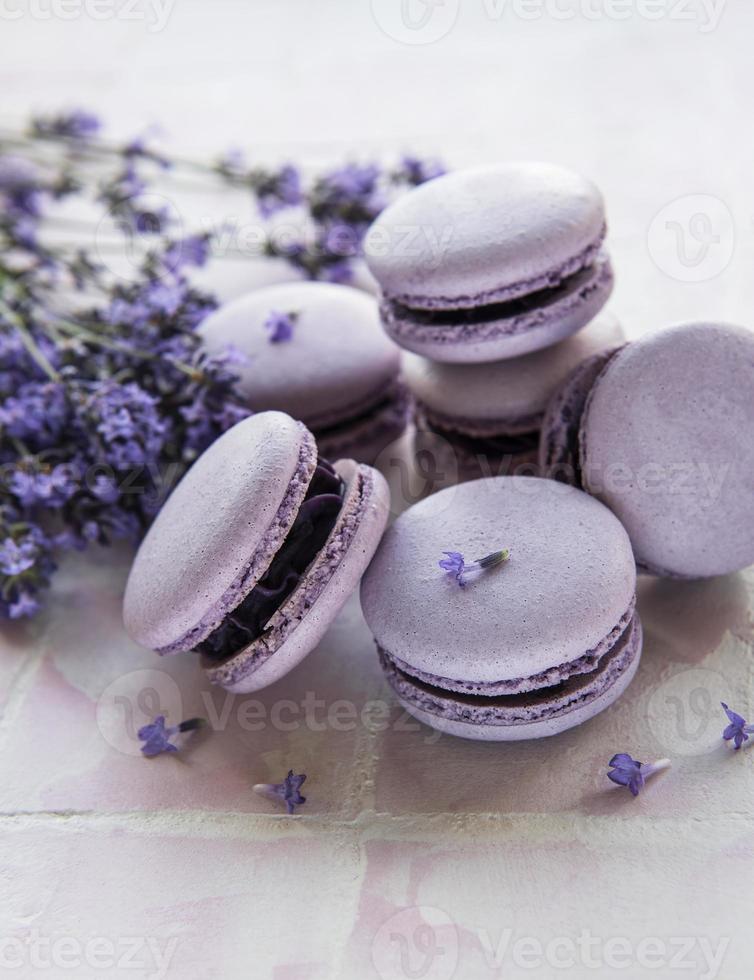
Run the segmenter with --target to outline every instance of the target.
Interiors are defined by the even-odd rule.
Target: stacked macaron
[[[303,422],[316,437],[320,452],[329,459],[344,457],[371,464],[384,447],[400,436],[407,423],[409,396],[400,378],[400,349],[380,330],[377,303],[371,295],[351,287],[315,282],[287,282],[255,290],[224,304],[201,324],[200,333],[210,354],[234,347],[243,355],[243,362],[233,367],[239,377],[238,390],[252,411],[281,411]]]
[[[536,473],[540,430],[546,404],[567,375],[585,358],[620,345],[625,338],[613,317],[596,319],[612,292],[613,274],[605,247],[606,221],[602,195],[590,181],[564,168],[544,163],[512,163],[457,172],[428,182],[394,203],[374,223],[364,243],[368,264],[381,289],[381,318],[386,334],[414,355],[406,359],[406,381],[415,398],[417,430],[439,436],[433,451],[453,457],[453,473],[462,479],[511,473]]]

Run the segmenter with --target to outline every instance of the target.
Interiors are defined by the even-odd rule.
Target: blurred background
[[[612,305],[633,333],[689,318],[715,317],[747,322],[754,302],[752,221],[754,205],[749,176],[753,139],[747,125],[754,71],[749,53],[754,10],[731,0],[304,0],[2,0],[2,119],[6,125],[21,124],[29,113],[74,106],[90,107],[106,121],[106,134],[119,139],[158,125],[171,152],[214,157],[232,145],[246,150],[251,159],[275,164],[288,160],[314,168],[351,159],[392,158],[404,151],[442,158],[449,167],[506,159],[548,159],[566,164],[594,178],[606,194],[617,286]],[[190,223],[228,215],[239,206],[203,200],[187,210]]]

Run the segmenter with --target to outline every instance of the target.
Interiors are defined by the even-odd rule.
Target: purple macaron
[[[434,453],[452,458],[438,460],[438,467],[465,480],[488,476],[537,474],[538,452],[542,419],[550,399],[577,366],[594,355],[621,345],[626,339],[618,320],[611,314],[603,312],[576,334],[554,345],[518,358],[480,364],[449,364],[432,361],[415,354],[404,355],[404,376],[416,404],[417,445],[430,445]]]
[[[255,691],[281,678],[316,646],[350,594],[354,591],[383,533],[389,509],[388,489],[382,476],[370,467],[347,459],[331,464],[318,455],[314,438],[304,425],[277,411],[257,414],[232,427],[197,460],[171,494],[138,550],[127,584],[124,601],[124,623],[131,638],[161,654],[198,650],[209,679],[234,692]]]
[[[312,282],[291,282],[257,290],[224,305],[204,321],[199,330],[209,351],[219,351],[231,344],[245,355],[246,362],[233,368],[240,376],[240,393],[253,411],[278,410],[304,422],[316,437],[321,453],[330,458],[346,457],[369,463],[405,430],[409,406],[408,394],[400,378],[400,351],[381,330],[376,300],[360,290],[345,286]]]
[[[387,208],[373,224],[364,242],[367,262],[382,291],[382,324],[399,345],[436,361],[476,363],[514,357],[554,344],[581,329],[602,309],[613,288],[613,274],[604,244],[606,221],[602,195],[591,182],[566,168],[546,163],[510,163],[451,173],[419,186]]]
[[[635,610],[636,574],[629,538],[617,518],[593,497],[557,482],[525,477],[504,477],[467,482],[430,496],[401,515],[387,531],[362,582],[361,599],[365,618],[373,633],[387,679],[406,710],[439,731],[475,739],[499,741],[530,739],[555,734],[589,719],[613,703],[627,687],[639,664],[642,642],[641,624]],[[504,549],[509,553],[505,561],[479,568],[478,561]]]
[[[640,570],[662,576],[685,578],[709,577],[743,569],[754,562],[754,331],[720,323],[696,323],[667,329],[638,339],[614,353],[596,357],[576,370],[550,404],[542,427],[541,462],[544,473],[586,490],[613,510],[628,531]]]

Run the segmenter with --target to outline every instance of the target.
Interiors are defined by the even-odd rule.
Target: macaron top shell
[[[512,360],[478,364],[454,364],[437,362],[412,354],[404,354],[404,378],[416,398],[431,410],[450,417],[489,422],[533,418],[543,415],[551,397],[568,376],[582,361],[596,353],[624,342],[625,336],[617,318],[608,312],[598,316],[579,332],[559,343]]]
[[[631,343],[612,358],[593,386],[583,415],[579,439],[583,487],[608,505],[623,522],[632,541],[637,561],[652,572],[687,577],[704,577],[741,569],[754,561],[754,331],[723,324],[699,323],[662,330]]]
[[[377,304],[373,297],[351,287],[322,283],[302,282],[277,285],[250,293],[222,307],[203,322],[200,332],[208,348],[214,351],[232,344],[247,356],[248,363],[233,367],[240,376],[240,392],[253,410],[274,409],[285,412],[315,428],[338,421],[341,416],[382,393],[398,375],[400,368],[400,349],[381,331]],[[272,342],[265,322],[272,311],[296,314],[291,340]]]
[[[584,254],[598,247],[606,231],[603,198],[593,183],[578,174],[552,163],[505,163],[452,173],[423,184],[389,206],[373,224],[365,240],[366,261],[386,296],[411,307],[426,308],[466,307],[521,296],[550,286],[584,266]]]
[[[524,678],[578,659],[604,641],[631,607],[635,593],[635,568],[629,540],[620,523],[608,509],[583,492],[556,482],[527,477],[502,477],[475,481],[439,491],[408,510],[388,529],[361,585],[363,612],[379,646],[415,670],[447,678],[486,683]],[[510,549],[510,561],[489,570],[470,574],[464,588],[438,566],[444,551],[460,551],[468,562],[503,548]]]
[[[317,453],[314,439],[303,425],[280,413],[267,411],[248,418],[227,431],[195,463],[172,492],[139,549],[129,577],[124,600],[124,621],[129,634],[141,644],[164,653],[190,648],[207,636],[253,587],[265,571],[294,520],[316,465]]]

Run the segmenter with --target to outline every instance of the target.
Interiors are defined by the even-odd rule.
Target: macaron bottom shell
[[[554,687],[506,698],[460,697],[452,691],[419,683],[404,673],[396,670],[387,653],[377,648],[388,681],[403,708],[421,722],[443,733],[474,740],[491,741],[521,741],[555,735],[581,724],[605,710],[623,694],[635,675],[641,658],[643,634],[640,618],[635,613],[627,628],[613,649],[605,656],[596,670]]]
[[[449,363],[483,363],[516,357],[547,347],[571,336],[597,316],[611,295],[614,283],[613,271],[607,252],[601,251],[593,265],[581,270],[556,287],[505,303],[443,311],[409,308],[384,296],[381,306],[381,316],[385,331],[399,346],[438,361]]]

